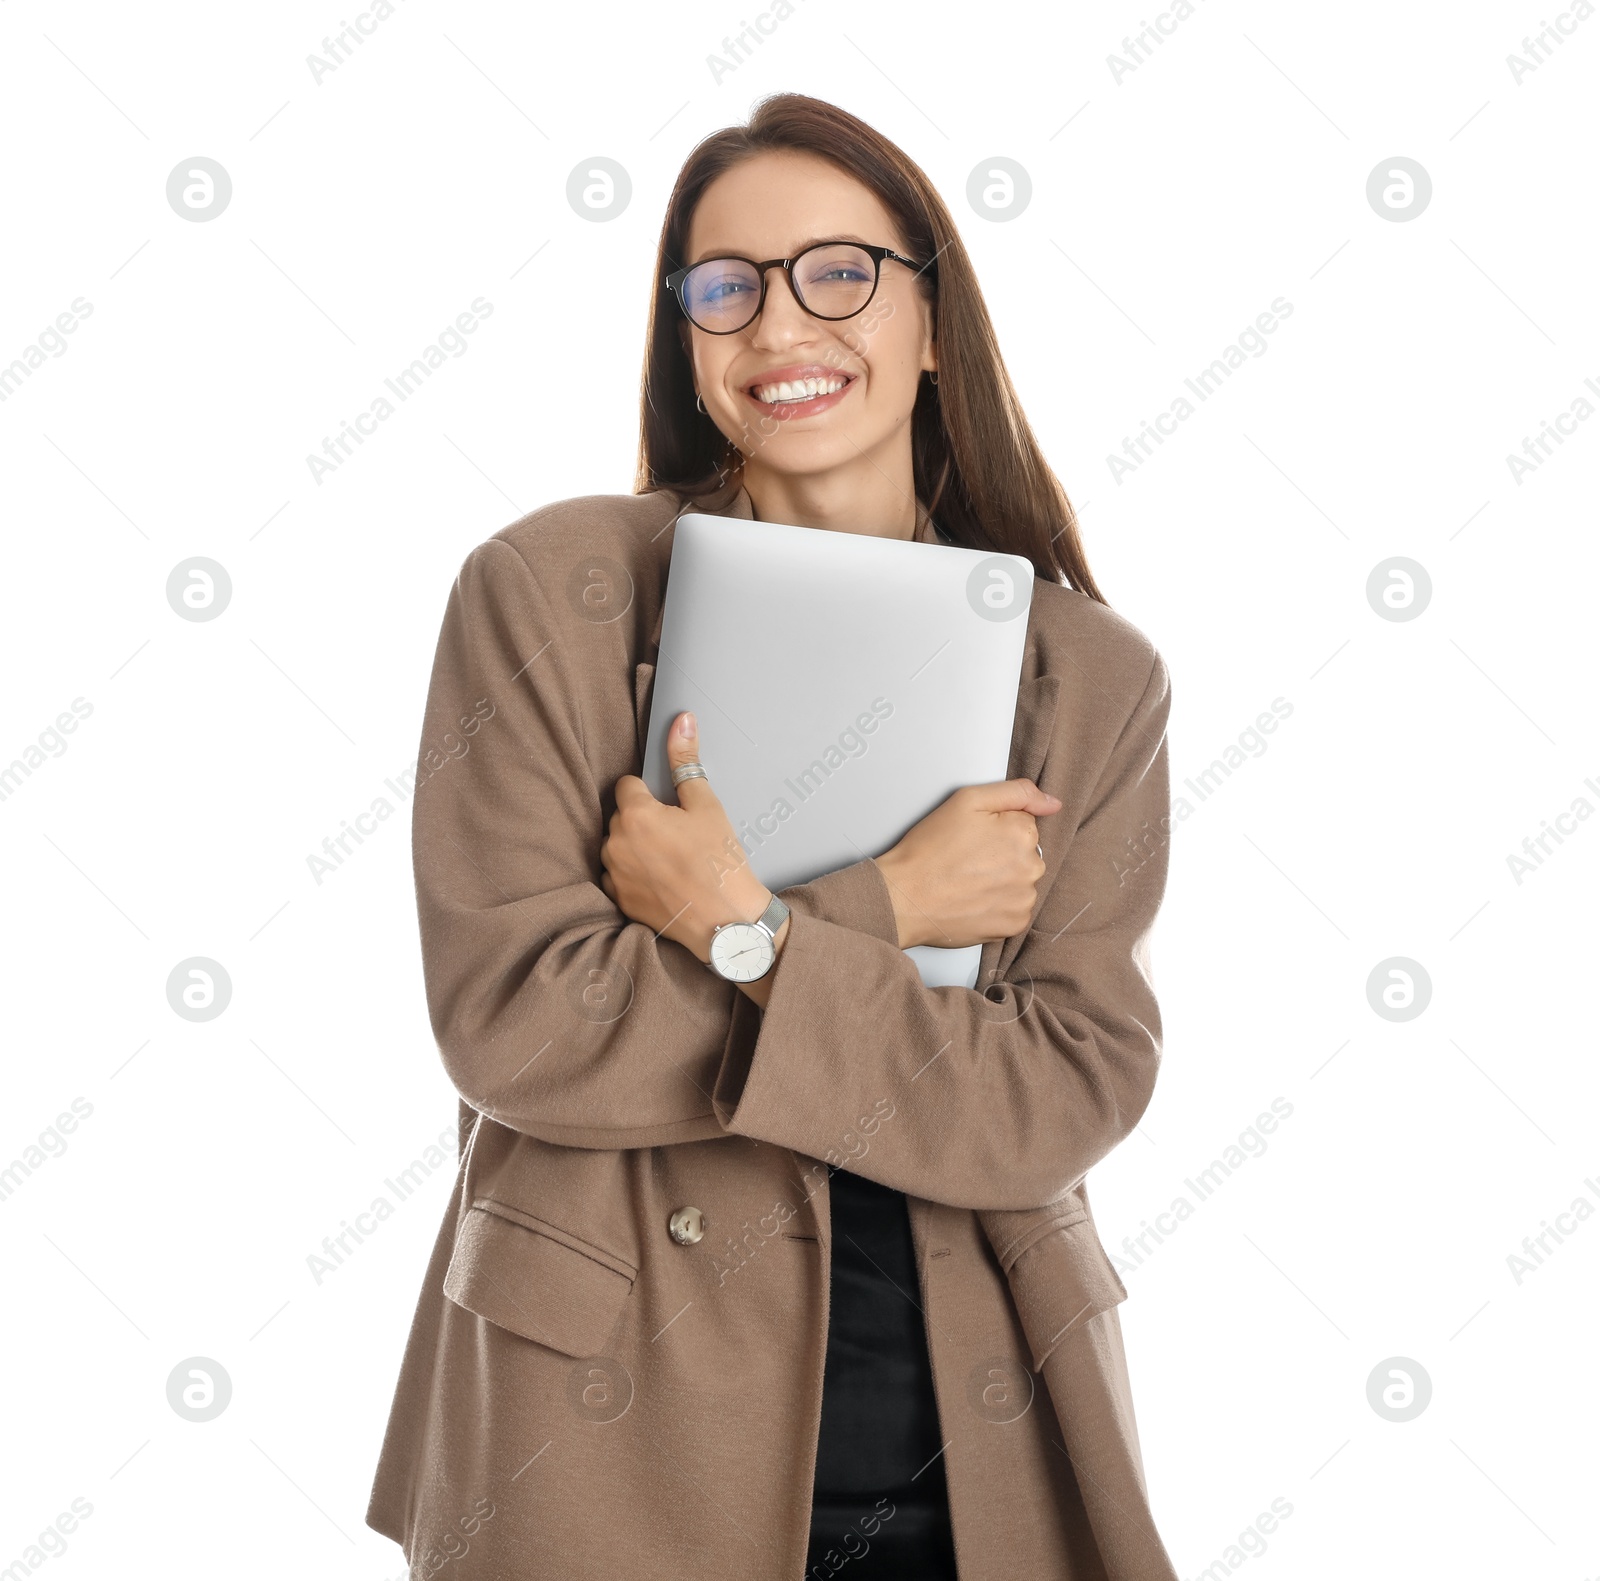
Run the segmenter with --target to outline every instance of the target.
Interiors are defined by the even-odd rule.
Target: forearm
[[[465,1100],[500,1123],[564,1146],[643,1147],[716,1137],[724,1132],[709,1097],[724,1058],[737,995],[707,964],[713,922],[708,914],[689,948],[625,917],[591,884],[513,898],[503,887],[509,874],[489,887],[501,902],[457,887],[489,882],[484,863],[463,860],[454,843],[437,852],[429,824],[417,847],[418,888],[423,918],[424,963],[436,1037],[446,1070]],[[893,921],[872,862],[864,861],[779,892],[793,913],[776,933],[776,964],[759,980],[737,986],[764,1011],[798,913],[882,936]],[[754,879],[730,878],[728,913],[715,921],[750,920],[761,913],[771,892]]]
[[[1088,940],[1074,965],[1037,962],[989,990],[924,986],[914,963],[888,943],[801,915],[772,978],[772,991],[755,1034],[732,1042],[712,1094],[726,1129],[824,1160],[853,1153],[853,1140],[870,1130],[871,1142],[850,1167],[884,1185],[957,1208],[1027,1210],[1059,1200],[1131,1131],[1150,1099],[1159,1062],[1160,1019],[1126,938]],[[1086,997],[1084,980],[1104,991]]]
[[[757,1029],[743,1024],[731,1040],[713,1092],[718,1117],[728,1130],[823,1160],[848,1151],[874,1116],[870,1145],[850,1167],[885,1185],[952,1206],[980,1210],[1028,1211],[1061,1200],[1135,1125],[1151,1098],[1160,1058],[1161,1020],[1150,975],[1149,936],[1166,882],[1165,842],[1131,868],[1125,853],[1171,815],[1165,725],[1169,693],[1164,669],[1157,663],[1106,764],[1072,800],[1086,810],[1015,954],[987,990],[927,986],[901,946],[900,918],[881,861],[864,861],[831,877],[845,901],[829,915],[797,914]]]

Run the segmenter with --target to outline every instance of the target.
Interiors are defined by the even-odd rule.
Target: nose
[[[812,318],[801,305],[795,293],[790,275],[780,264],[772,264],[767,271],[767,288],[761,310],[746,330],[753,344],[787,345],[797,339],[809,338]],[[773,269],[778,272],[780,279],[774,281],[771,277]]]

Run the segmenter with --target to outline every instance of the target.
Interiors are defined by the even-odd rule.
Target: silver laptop
[[[664,743],[673,717],[692,708],[699,724],[701,760],[759,879],[775,892],[883,852],[960,786],[1005,779],[1035,570],[1024,557],[690,512],[676,521],[642,776],[658,800],[676,802]],[[981,945],[958,949],[910,948],[925,984],[976,987]]]

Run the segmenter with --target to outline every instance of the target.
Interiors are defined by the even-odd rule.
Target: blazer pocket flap
[[[1086,1217],[1055,1226],[1032,1242],[1007,1269],[1013,1301],[1032,1354],[1034,1371],[1038,1372],[1065,1337],[1097,1315],[1127,1298],[1126,1288],[1101,1243],[1092,1221]]]
[[[633,1286],[633,1277],[561,1240],[477,1202],[462,1217],[444,1284],[444,1293],[457,1304],[503,1329],[570,1356],[584,1358],[598,1354],[615,1326]]]
[[[643,765],[655,673],[655,664],[648,662],[641,662],[636,665],[634,685],[637,739],[641,764]]]

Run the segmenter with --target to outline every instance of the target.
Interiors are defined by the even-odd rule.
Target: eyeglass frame
[[[781,266],[786,274],[791,295],[804,312],[825,322],[842,322],[858,315],[872,302],[881,283],[881,263],[889,259],[911,268],[917,275],[930,270],[930,278],[936,279],[934,261],[922,265],[890,248],[861,243],[843,237],[814,243],[789,259],[774,259],[761,263],[741,255],[719,254],[665,275],[664,282],[685,319],[695,328],[709,334],[720,335],[738,333],[748,328],[764,309],[769,270]],[[871,292],[861,306],[844,315],[832,316],[817,313],[805,303],[794,283],[793,267],[800,259],[822,247],[852,246],[872,257],[874,265],[874,279]],[[760,281],[760,292],[756,307],[745,322],[733,329],[723,330],[708,329],[693,318],[681,296],[682,284],[693,270],[710,263],[723,261],[744,262],[756,270]]]

